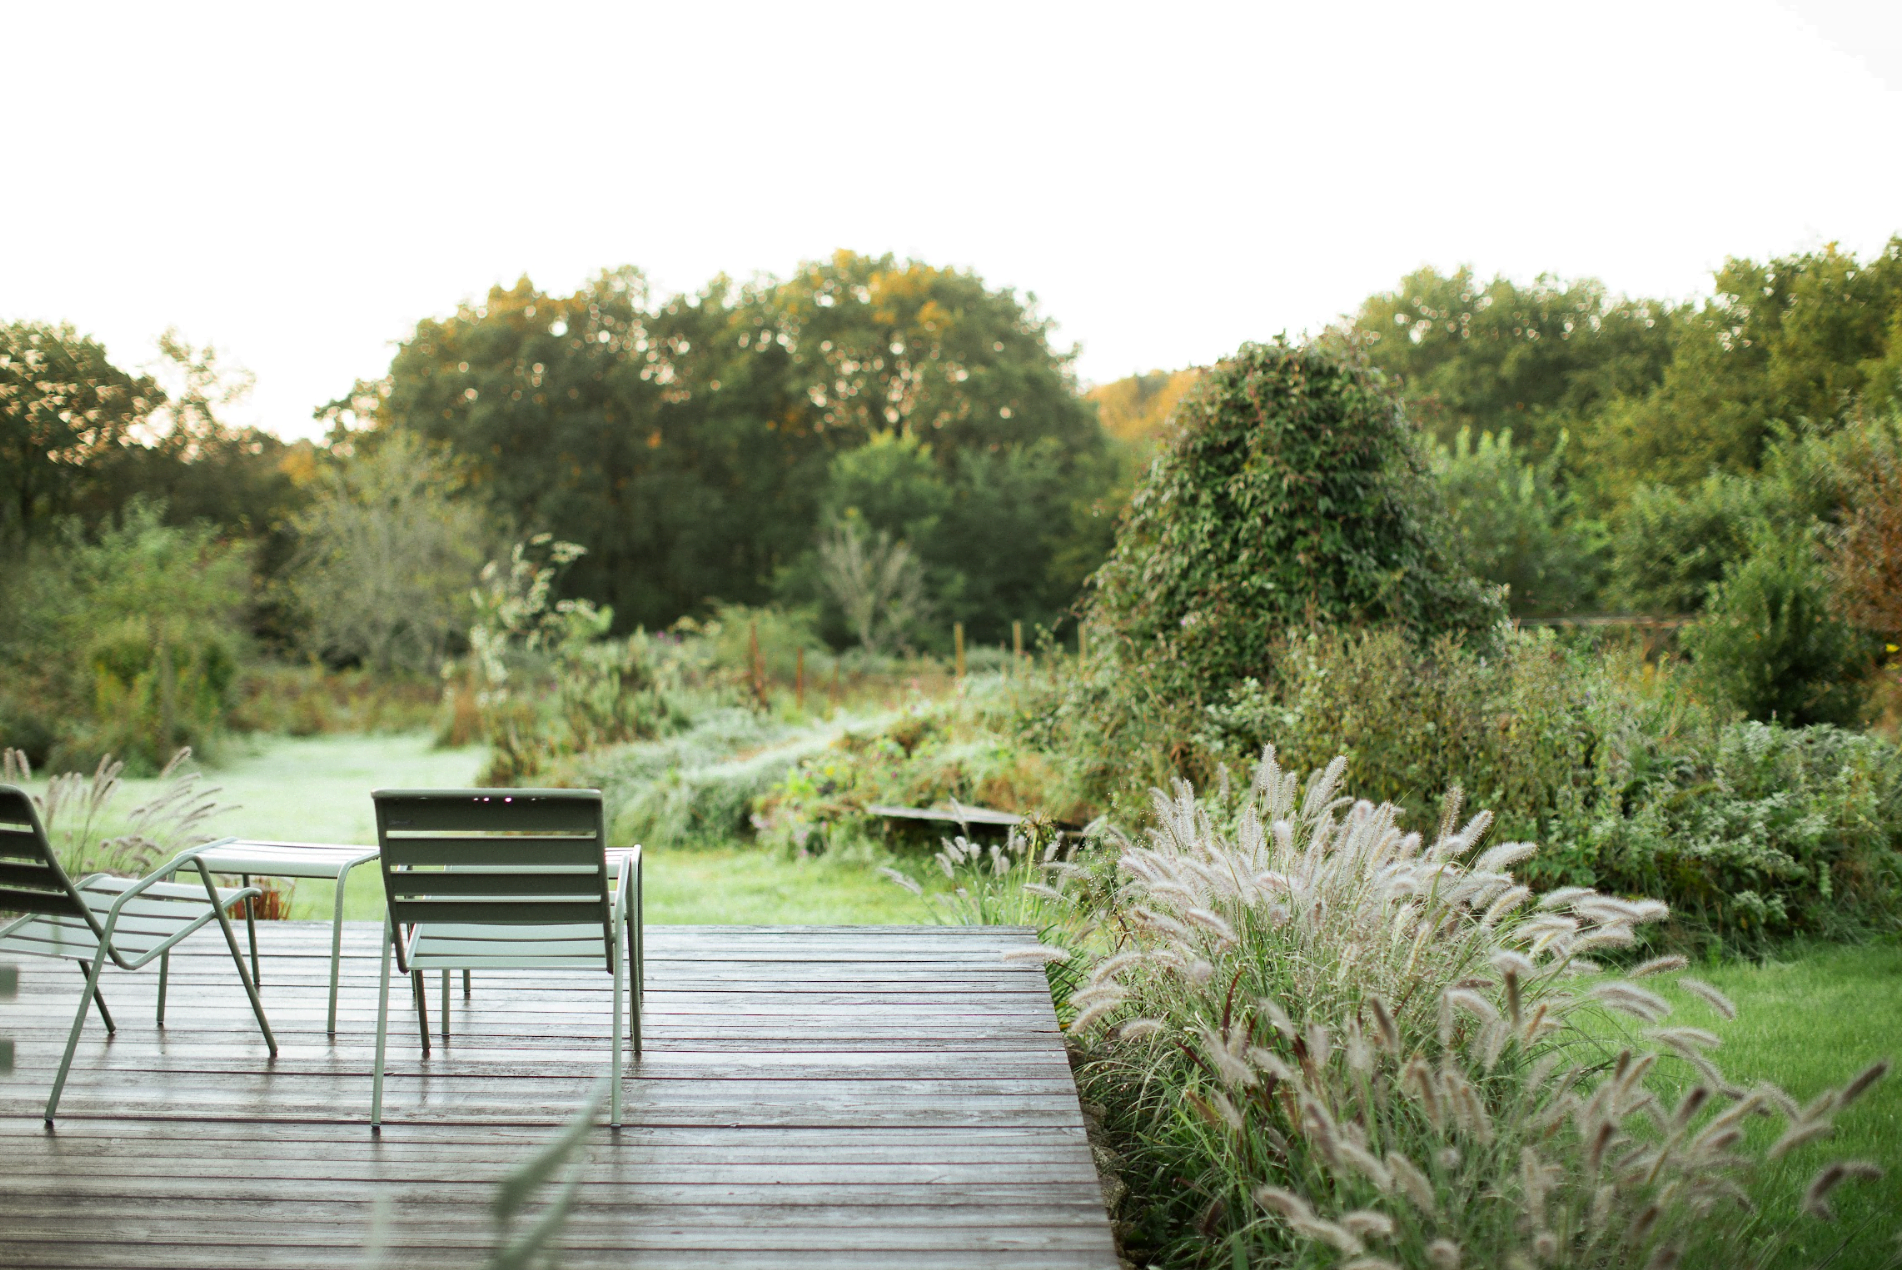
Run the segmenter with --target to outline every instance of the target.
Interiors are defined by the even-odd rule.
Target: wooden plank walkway
[[[564,1265],[579,1267],[1091,1267],[1118,1265],[1076,1096],[1040,967],[1000,957],[1035,940],[1029,931],[996,928],[649,927],[646,1051],[626,1082],[626,1127],[597,1130],[563,1246]],[[175,954],[166,1029],[153,1027],[157,971],[107,972],[102,985],[120,1030],[111,1042],[91,1015],[54,1132],[39,1117],[83,980],[74,965],[34,960],[21,966],[19,999],[0,1005],[0,1032],[17,1040],[15,1074],[0,1081],[0,1267],[361,1267],[378,1197],[392,1206],[385,1266],[474,1266],[494,1244],[487,1211],[497,1179],[551,1136],[606,1071],[611,980],[587,975],[539,988],[508,972],[476,972],[473,999],[452,993],[451,1039],[423,1059],[406,990],[394,1017],[384,1132],[368,1129],[379,927],[350,924],[337,1039],[324,1036],[328,923],[261,924],[265,1000],[282,1052],[270,1063],[214,926]]]

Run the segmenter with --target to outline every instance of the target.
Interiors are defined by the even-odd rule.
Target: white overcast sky
[[[1213,359],[1245,340],[1318,327],[1423,263],[1529,279],[1540,271],[1599,276],[1624,293],[1690,297],[1728,254],[1762,256],[1838,243],[1867,255],[1902,227],[1902,0],[1209,4],[822,4],[97,5],[0,0],[0,104],[10,145],[0,163],[0,319],[62,320],[101,339],[121,365],[148,364],[167,325],[254,371],[259,387],[233,417],[289,435],[316,435],[311,409],[381,371],[413,323],[526,273],[544,290],[569,291],[602,266],[638,264],[663,291],[694,290],[715,274],[778,273],[842,247],[976,269],[990,284],[1035,293],[1089,382]]]

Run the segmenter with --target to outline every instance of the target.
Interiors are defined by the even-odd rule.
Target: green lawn
[[[458,787],[472,784],[486,757],[480,747],[455,750],[434,749],[429,733],[259,739],[227,745],[221,766],[204,768],[204,783],[220,787],[218,802],[231,806],[210,826],[217,833],[260,838],[375,844],[371,790],[380,787]],[[788,857],[743,847],[669,849],[663,844],[646,844],[646,917],[654,924],[909,924],[929,920],[917,899],[877,874],[873,864]],[[381,887],[373,869],[358,869],[350,880],[345,916],[372,921],[382,915]],[[298,882],[293,895],[293,917],[329,918],[332,901],[328,882]],[[155,781],[128,781],[123,806],[130,807],[156,787]]]
[[[1854,947],[1828,946],[1791,951],[1762,963],[1735,963],[1696,967],[1690,973],[1720,988],[1740,1009],[1736,1020],[1725,1024],[1704,1001],[1682,991],[1662,989],[1676,1008],[1672,1020],[1713,1030],[1724,1039],[1713,1056],[1731,1079],[1744,1086],[1761,1079],[1774,1080],[1802,1104],[1827,1087],[1842,1084],[1879,1058],[1902,1058],[1902,946],[1876,944]],[[1889,1076],[1839,1117],[1835,1137],[1798,1149],[1758,1178],[1753,1188],[1766,1238],[1788,1230],[1792,1240],[1782,1254],[1766,1264],[1788,1268],[1825,1266],[1833,1270],[1873,1270],[1894,1264],[1896,1234],[1902,1231],[1902,1071]],[[1830,1225],[1797,1215],[1802,1192],[1822,1165],[1835,1158],[1871,1159],[1889,1172],[1882,1181],[1844,1184],[1832,1196],[1838,1219]],[[1781,1120],[1755,1123],[1750,1140],[1760,1147],[1774,1140]]]

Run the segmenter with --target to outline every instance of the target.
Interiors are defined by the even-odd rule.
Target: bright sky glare
[[[0,0],[1,99],[12,144],[0,174],[0,318],[64,321],[103,340],[120,365],[148,364],[167,325],[257,374],[257,393],[231,416],[293,437],[318,435],[312,408],[379,373],[415,322],[526,273],[544,290],[570,291],[599,268],[634,263],[663,291],[695,290],[714,275],[780,274],[840,247],[965,267],[1037,297],[1088,381],[1212,360],[1246,340],[1318,327],[1423,263],[1511,275],[1595,275],[1628,294],[1693,296],[1727,255],[1760,256],[1838,243],[1867,255],[1902,228],[1902,4],[1892,0],[1610,0],[1589,4],[1484,3],[870,4],[45,4]]]

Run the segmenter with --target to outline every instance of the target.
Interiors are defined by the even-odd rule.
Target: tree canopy
[[[939,604],[984,630],[1007,629],[1010,619],[1047,620],[1069,599],[1061,581],[1045,584],[1073,533],[1073,504],[1088,501],[1106,475],[1104,437],[1075,387],[1070,354],[1051,348],[1048,323],[1011,291],[989,289],[972,273],[842,252],[787,279],[738,287],[721,277],[696,294],[655,302],[637,270],[606,272],[571,297],[549,297],[524,280],[445,320],[421,322],[382,383],[363,385],[333,413],[443,441],[471,468],[471,481],[508,521],[589,545],[566,584],[614,610],[620,623],[664,624],[710,603],[814,597],[815,551],[828,499],[839,512],[833,461],[883,435],[905,438],[937,489],[925,502],[940,509],[937,520],[861,509],[876,530],[938,535],[912,545],[934,571]]]

